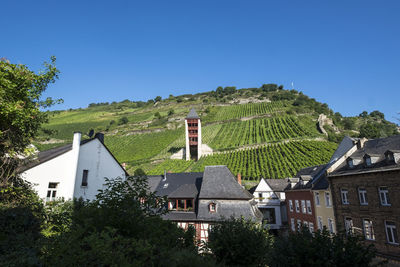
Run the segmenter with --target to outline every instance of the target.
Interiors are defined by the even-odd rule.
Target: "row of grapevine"
[[[285,102],[281,101],[272,101],[274,102],[251,103],[244,104],[219,107],[215,107],[208,116],[204,118],[206,122],[217,121],[223,121],[227,120],[238,119],[246,117],[260,115],[273,113],[279,111],[284,110],[285,106]]]
[[[295,118],[290,116],[283,116],[285,117],[264,118],[245,121],[232,122],[223,124],[215,138],[210,142],[210,146],[215,149],[221,149],[234,148],[242,146],[270,142],[274,142],[292,138],[308,137],[315,136],[315,133],[311,133],[298,124]]]
[[[204,167],[210,165],[227,165],[233,174],[241,173],[242,177],[249,180],[257,180],[262,177],[269,178],[276,178],[293,177],[299,170],[303,168],[327,163],[337,147],[337,144],[323,141],[291,141],[293,142],[275,144],[252,149],[243,150],[227,153],[216,154],[204,157],[187,169],[185,171],[204,171]],[[174,172],[177,170],[170,170]]]
[[[183,132],[182,128],[177,130],[168,130],[160,132],[156,132],[145,134],[138,134],[123,136],[105,136],[105,143],[110,150],[119,162],[130,162],[139,161],[145,159],[149,159],[157,155],[164,149],[177,139]]]
[[[177,173],[182,172],[183,172],[188,169],[192,164],[193,166],[194,161],[176,160],[169,159],[164,161],[163,162],[152,169],[146,174],[151,175],[160,175],[164,173],[164,171]]]

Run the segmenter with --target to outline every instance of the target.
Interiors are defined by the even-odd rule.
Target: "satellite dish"
[[[88,135],[91,139],[94,134],[94,130],[92,128],[89,132],[89,133]]]

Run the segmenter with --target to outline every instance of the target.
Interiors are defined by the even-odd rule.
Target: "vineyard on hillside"
[[[283,117],[279,117],[258,119],[223,124],[219,132],[209,145],[213,148],[220,149],[233,148],[248,145],[279,141],[292,138],[307,137],[316,136],[316,133],[312,133],[302,128],[293,117],[287,116]]]
[[[277,178],[292,177],[302,168],[326,163],[330,158],[337,147],[337,144],[323,141],[292,141],[292,142],[269,145],[253,149],[248,149],[231,152],[216,154],[204,157],[195,163],[182,160],[167,160],[149,172],[149,174],[162,174],[164,170],[173,172],[192,171],[197,172],[204,171],[204,167],[210,165],[227,165],[233,174],[241,173],[245,180],[258,180],[261,178]]]
[[[213,107],[209,113],[204,119],[205,122],[225,121],[227,120],[238,119],[246,117],[261,115],[275,113],[273,112],[283,111],[288,103],[281,101],[275,101],[273,102],[252,103],[237,105],[225,106]]]

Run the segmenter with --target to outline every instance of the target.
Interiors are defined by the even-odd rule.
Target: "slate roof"
[[[189,173],[167,173],[165,179],[164,175],[154,176],[148,176],[148,180],[156,179],[160,178],[160,182],[158,184],[155,188],[156,195],[161,196],[169,196],[173,193],[177,195],[188,195],[192,196],[197,197],[199,191],[201,186],[202,182],[203,173],[199,172],[191,172]],[[186,193],[185,190],[190,190]]]
[[[363,147],[358,149],[352,154],[348,157],[355,159],[362,159],[366,155],[375,156],[379,156],[381,160],[368,166],[367,166],[361,162],[360,164],[356,165],[352,168],[349,168],[346,161],[341,164],[336,170],[332,172],[329,176],[348,175],[355,174],[371,172],[382,171],[395,170],[400,169],[400,164],[396,164],[395,162],[387,162],[385,158],[385,151],[396,151],[400,150],[400,135],[396,135],[389,137],[369,140],[365,142]]]
[[[186,118],[189,119],[200,119],[199,115],[197,113],[193,107],[188,114]]]
[[[204,173],[199,172],[185,173],[166,173],[166,178],[162,175],[152,176],[148,176],[149,184],[150,188],[159,196],[166,196],[170,199],[181,198],[194,198],[195,202],[195,209],[193,212],[173,211],[169,212],[162,218],[175,221],[215,221],[234,216],[238,218],[242,216],[247,219],[262,220],[262,215],[251,200],[253,196],[239,185],[236,179],[226,166],[206,166]],[[216,212],[210,212],[208,204],[212,202],[217,204],[217,208]]]
[[[282,192],[290,186],[290,182],[289,179],[285,178],[286,179],[265,179],[266,183],[270,186],[273,191],[278,192]]]
[[[206,166],[204,172],[202,186],[199,196],[200,199],[243,199],[248,200],[254,197],[246,190],[239,185],[235,177],[226,166]]]
[[[19,168],[19,172],[23,172],[34,167],[43,163],[59,156],[71,150],[72,150],[72,143],[66,145],[54,148],[44,151],[39,152],[36,157],[32,160],[29,160],[27,164]],[[80,145],[82,145],[89,142],[94,139],[87,139],[81,141]]]
[[[232,216],[236,218],[242,217],[248,220],[253,220],[255,219],[259,221],[262,220],[262,215],[260,211],[255,207],[255,203],[252,204],[250,201],[242,200],[199,200],[198,215],[196,219],[206,221],[218,221],[231,218]],[[209,204],[214,203],[216,204],[216,212],[209,212]]]

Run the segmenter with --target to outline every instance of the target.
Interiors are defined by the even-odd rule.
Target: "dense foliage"
[[[222,264],[224,266],[266,266],[268,258],[268,251],[271,247],[272,239],[262,225],[256,223],[251,221],[247,221],[243,219],[236,219],[232,218],[219,224],[214,224],[209,234],[209,238],[206,248],[212,252],[218,263]]]

